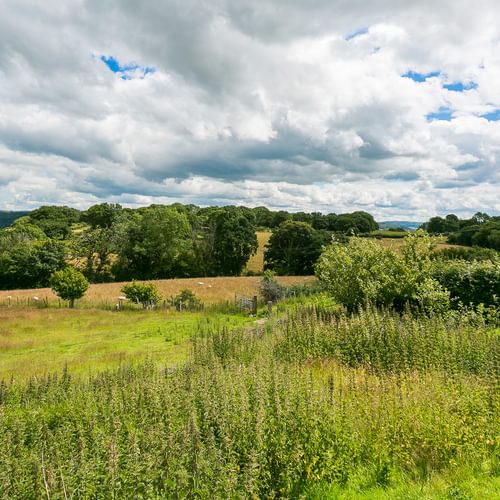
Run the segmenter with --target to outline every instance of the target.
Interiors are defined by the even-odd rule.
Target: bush
[[[203,309],[203,304],[199,298],[189,289],[183,289],[179,294],[175,296],[170,299],[170,303],[178,310],[182,310],[197,311]]]
[[[141,283],[133,281],[122,287],[121,292],[131,301],[142,304],[143,308],[154,306],[161,298],[156,286],[152,283]]]
[[[442,286],[449,290],[452,301],[455,305],[463,304],[464,306],[484,304],[486,306],[494,306],[500,304],[500,259],[493,261],[480,261],[468,262],[463,260],[459,260],[443,262],[437,261],[434,266],[432,273],[434,279],[438,281]]]
[[[260,282],[260,293],[266,302],[277,302],[285,297],[285,287],[279,283],[277,281],[273,272],[269,271],[265,271],[263,277],[263,278]]]
[[[477,247],[451,247],[438,250],[433,253],[432,257],[436,259],[445,260],[460,260],[475,261],[494,260],[500,256],[500,253],[493,249]]]
[[[87,280],[82,273],[71,267],[68,267],[64,269],[53,273],[50,278],[50,286],[55,293],[61,298],[68,301],[71,308],[73,308],[75,301],[83,296],[88,288],[89,284]]]
[[[344,305],[351,311],[366,303],[375,303],[381,305],[391,305],[395,296],[395,289],[394,277],[397,267],[396,255],[391,251],[385,249],[372,240],[355,237],[351,237],[348,244],[335,242],[322,253],[316,268],[316,275],[318,280],[333,297],[340,303]]]
[[[449,307],[449,298],[447,293],[431,274],[432,262],[430,258],[434,243],[432,239],[421,230],[407,236],[399,254],[369,239],[352,237],[348,244],[334,243],[322,254],[316,268],[316,275],[320,284],[339,302],[352,312],[361,306],[372,304],[402,310],[408,305],[427,311],[442,312]]]

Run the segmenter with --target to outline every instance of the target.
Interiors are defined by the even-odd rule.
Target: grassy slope
[[[193,291],[205,304],[211,304],[226,300],[233,301],[236,294],[252,296],[258,293],[260,277],[217,277],[215,278],[194,278],[163,280],[154,281],[164,299],[168,299],[172,296],[178,294],[182,289],[187,288]],[[84,298],[77,303],[82,307],[107,304],[111,306],[117,302],[117,297],[121,295],[121,289],[125,283],[108,283],[91,285]],[[0,305],[5,305],[10,295],[12,304],[16,304],[18,300],[23,303],[35,296],[41,299],[47,298],[49,303],[57,304],[58,300],[51,290],[47,288],[41,289],[0,291]],[[304,281],[303,277],[288,276],[277,278],[280,282],[286,285]]]
[[[250,321],[246,316],[224,316],[220,314],[182,313],[159,311],[123,311],[119,313],[101,310],[35,309],[14,308],[0,308],[0,380],[9,378],[24,379],[33,375],[42,375],[49,372],[61,371],[66,364],[72,373],[93,372],[117,366],[121,363],[141,361],[148,357],[156,361],[161,360],[162,365],[174,365],[187,359],[190,349],[189,336],[196,331],[200,324],[208,321],[234,325]]]

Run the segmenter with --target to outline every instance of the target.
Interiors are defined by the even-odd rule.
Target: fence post
[[[252,314],[256,316],[257,314],[257,305],[258,297],[255,295],[254,294],[252,301]]]
[[[267,303],[268,315],[270,318],[272,315],[272,309],[273,303],[272,301],[268,301]]]

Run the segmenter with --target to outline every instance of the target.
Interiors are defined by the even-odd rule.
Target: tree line
[[[265,254],[265,267],[281,274],[311,274],[324,245],[328,244],[333,235],[369,233],[379,227],[370,214],[360,211],[349,214],[291,213],[283,211],[272,211],[264,207],[251,208],[234,206],[201,208],[194,205],[153,205],[136,209],[125,208],[118,204],[101,203],[82,211],[65,206],[43,206],[16,220],[7,228],[0,229],[0,289],[31,288],[48,286],[52,273],[70,265],[80,270],[91,283],[203,276],[235,276],[241,274],[249,258],[258,248],[256,230],[271,229],[273,233]]]
[[[485,213],[478,212],[468,219],[460,219],[454,214],[450,214],[443,217],[433,217],[421,226],[430,234],[440,234],[448,236],[448,242],[452,244],[489,248],[500,251],[500,216],[491,216]]]

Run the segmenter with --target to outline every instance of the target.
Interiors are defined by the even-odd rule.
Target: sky
[[[232,204],[298,211],[343,212],[366,209],[378,220],[425,220],[434,215],[456,214],[464,218],[478,211],[500,215],[500,5],[497,0],[421,0],[417,3],[400,0],[67,0],[0,0],[0,210],[31,209],[48,203],[83,208],[106,201],[134,207],[158,203],[194,203],[202,206]]]

